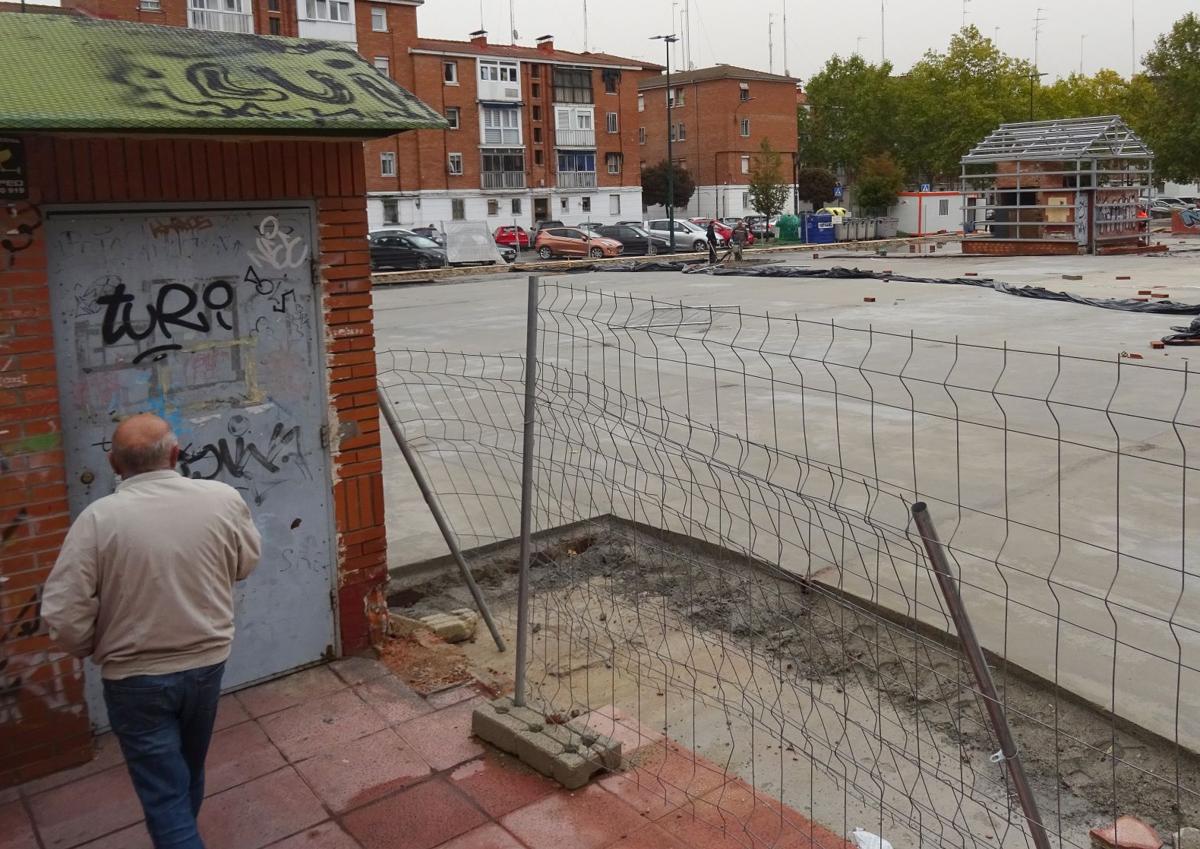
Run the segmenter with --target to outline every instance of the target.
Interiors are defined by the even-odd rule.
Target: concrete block
[[[554,776],[556,762],[562,752],[558,743],[539,731],[527,730],[517,734],[517,750],[515,754],[521,762],[537,772],[548,777]]]
[[[1083,275],[1063,274],[1062,277],[1063,280],[1074,281],[1079,281],[1083,280]]]
[[[471,610],[463,608],[446,613],[432,614],[421,618],[420,622],[446,641],[451,643],[460,642],[470,639],[474,636],[479,619],[478,614]]]
[[[472,716],[472,731],[475,736],[506,752],[516,755],[518,751],[517,735],[528,730],[528,723],[506,711],[497,711],[493,703],[476,708]]]
[[[1173,843],[1175,849],[1200,849],[1200,829],[1190,827],[1186,827],[1175,833]]]
[[[574,790],[586,785],[593,775],[604,768],[594,759],[578,754],[565,753],[555,758],[553,771],[551,777],[569,790]]]

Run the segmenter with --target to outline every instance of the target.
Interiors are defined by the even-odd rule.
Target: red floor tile
[[[335,694],[301,704],[262,718],[260,723],[271,740],[290,761],[294,762],[311,756],[324,749],[362,737],[385,728],[385,721],[370,708],[351,690],[343,690]]]
[[[376,659],[364,657],[349,657],[330,663],[329,668],[349,686],[356,686],[392,674],[388,667]]]
[[[756,849],[811,849],[842,849],[846,845],[844,840],[772,798],[754,792],[750,786],[740,780],[732,780],[724,786],[664,817],[658,822],[684,842],[705,839],[714,832],[722,834],[731,842],[713,844],[747,846]]]
[[[66,849],[121,829],[142,819],[142,810],[124,766],[119,766],[63,786],[58,787],[29,798],[29,804],[46,849]],[[103,800],[103,804],[97,805],[95,800]]]
[[[144,824],[140,822],[132,826],[83,845],[78,849],[153,849],[153,844]]]
[[[485,749],[471,736],[471,716],[475,707],[482,700],[473,700],[397,725],[397,730],[436,771],[445,770],[481,755]]]
[[[350,743],[339,743],[296,765],[297,770],[322,801],[334,811],[340,812],[366,804],[392,792],[415,783],[430,775],[430,768],[411,747],[392,730],[387,728]]]
[[[277,770],[286,765],[286,761],[258,724],[253,722],[245,722],[215,733],[213,737],[206,763],[206,795],[210,796],[232,787]]]
[[[21,792],[28,797],[106,770],[123,763],[123,756],[114,734],[106,733],[93,738],[93,760],[81,766],[59,772],[27,783],[21,787]]]
[[[516,839],[497,824],[489,823],[441,845],[437,849],[525,849]]]
[[[606,705],[581,716],[575,721],[587,725],[599,733],[613,738],[622,743],[622,756],[627,757],[644,747],[659,744],[665,740],[665,735],[661,732],[645,726],[636,719],[612,705]]]
[[[610,849],[693,849],[693,848],[677,841],[665,830],[654,824],[651,824],[626,837],[611,845]]]
[[[574,849],[597,849],[615,842],[643,828],[648,823],[635,810],[598,786],[591,785],[573,793],[558,792],[508,815],[500,820],[503,826],[532,849],[561,849],[568,846]]]
[[[653,748],[640,750],[632,760],[626,759],[630,767],[623,772],[606,776],[599,781],[600,786],[622,799],[649,819],[658,819],[691,800],[700,798],[723,785],[727,780],[724,772],[714,765],[675,744],[661,744]]]
[[[289,675],[285,677],[238,692],[237,699],[252,717],[259,717],[326,696],[346,687],[345,683],[324,665]]]
[[[354,691],[390,724],[398,724],[432,712],[433,708],[417,693],[396,677],[390,675],[379,678],[356,687]]]
[[[12,801],[0,806],[0,849],[38,849],[32,823],[29,818],[22,803],[18,801]]]
[[[486,817],[444,780],[434,779],[352,812],[343,818],[344,828],[361,843],[364,849],[431,849],[486,822]]]
[[[290,767],[221,793],[206,800],[200,815],[200,829],[207,849],[259,849],[288,836],[309,828],[327,819],[327,813],[316,797]]]
[[[484,756],[461,765],[450,774],[449,779],[458,789],[466,794],[490,816],[498,818],[535,801],[557,790],[560,785],[534,772],[516,759],[490,749]]]
[[[238,700],[236,695],[231,693],[224,696],[219,700],[217,717],[214,726],[214,731],[219,731],[250,719],[250,715]]]
[[[269,849],[361,849],[361,845],[355,840],[344,832],[336,823],[328,822],[305,831],[270,846]]]

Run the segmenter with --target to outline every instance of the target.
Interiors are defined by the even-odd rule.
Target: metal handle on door
[[[80,476],[80,481],[85,485],[89,485],[95,480],[95,476],[93,472],[89,470],[85,470]]]

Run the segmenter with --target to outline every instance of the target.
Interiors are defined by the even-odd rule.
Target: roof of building
[[[1083,118],[1003,124],[962,158],[962,164],[977,164],[1007,161],[1061,161],[1075,159],[1153,159],[1153,153],[1141,138],[1118,116],[1099,116]]]
[[[673,72],[670,76],[671,85],[682,85],[720,80],[756,81],[786,83],[794,86],[798,82],[795,78],[724,64],[718,64],[713,66],[685,72]],[[664,87],[667,83],[665,74],[658,77],[643,80],[638,86],[642,90]]]
[[[348,46],[330,42],[223,33],[76,17],[0,13],[0,42],[5,46],[5,71],[0,76],[0,130],[137,131],[162,133],[331,135],[366,138],[412,129],[446,127],[444,119],[407,91],[376,71]]]
[[[585,66],[625,68],[635,68],[649,70],[662,70],[662,66],[650,62],[603,53],[587,52],[580,53],[555,49],[517,45],[491,44],[477,44],[472,42],[429,38],[418,38],[414,50],[441,53],[517,59],[535,62],[554,62]]]

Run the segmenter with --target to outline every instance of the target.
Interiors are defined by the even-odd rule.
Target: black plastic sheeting
[[[1196,318],[1188,327],[1172,327],[1174,334],[1163,337],[1162,340],[1166,345],[1200,345],[1200,318]]]
[[[1164,300],[1148,302],[1127,298],[1094,298],[1067,292],[1049,290],[1040,286],[1011,284],[989,278],[942,278],[920,277],[843,267],[823,269],[776,265],[752,267],[748,268],[699,265],[663,261],[643,264],[615,264],[595,267],[597,271],[616,272],[675,271],[692,274],[707,274],[713,276],[731,276],[810,279],[871,279],[887,281],[969,286],[988,289],[1013,296],[1052,301],[1076,303],[1106,309],[1151,314],[1200,315],[1200,304],[1187,304]]]

